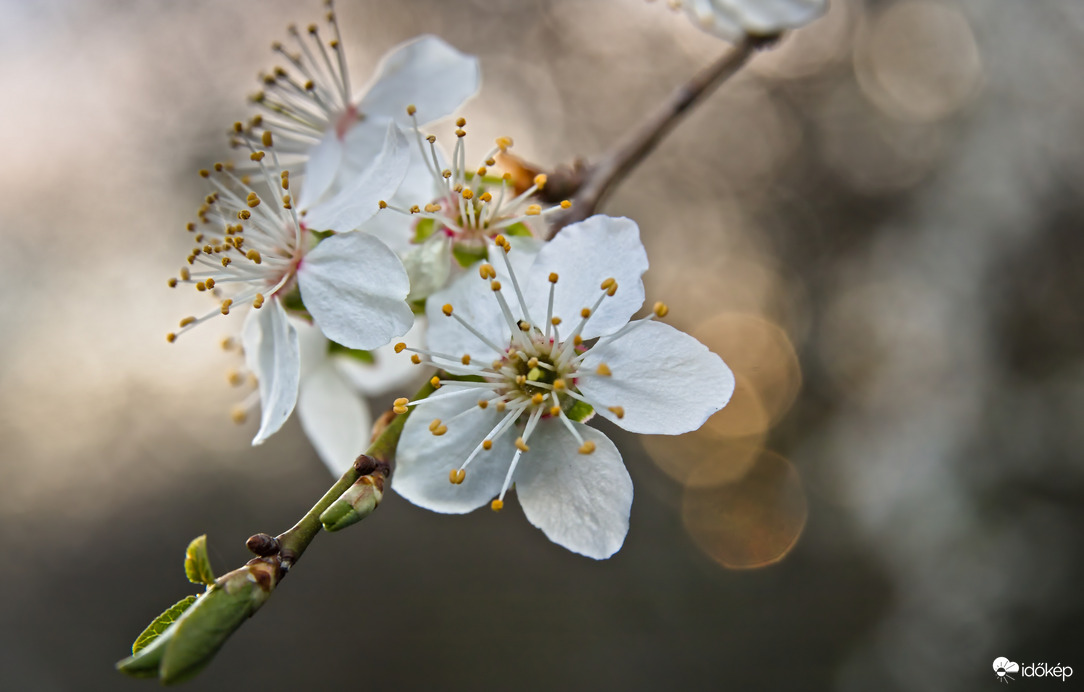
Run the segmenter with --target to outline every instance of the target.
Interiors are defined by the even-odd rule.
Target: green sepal
[[[336,234],[336,232],[332,230],[316,231],[318,230],[307,229],[311,237],[315,238],[317,242],[321,241]]]
[[[422,218],[415,224],[414,235],[412,242],[419,245],[432,236],[436,229],[436,223],[435,219],[429,218]]]
[[[206,535],[202,535],[191,541],[187,549],[184,566],[187,578],[193,583],[210,586],[214,583],[215,579],[207,551],[207,544]]]
[[[585,422],[591,418],[595,414],[593,407],[586,403],[575,399],[575,403],[564,413],[571,420],[577,422]]]
[[[478,261],[483,260],[487,258],[487,252],[485,246],[477,247],[473,247],[461,244],[453,244],[452,249],[453,256],[462,268],[468,268]]]
[[[375,364],[375,359],[371,352],[366,350],[351,349],[333,341],[328,341],[328,354],[340,354],[348,356],[362,363],[370,365]]]
[[[371,514],[380,503],[382,499],[382,481],[378,483],[372,476],[363,476],[320,515],[320,521],[325,531],[332,532],[340,530],[359,522]]]
[[[534,235],[531,231],[528,226],[521,222],[517,222],[508,226],[501,230],[502,233],[507,236],[532,237]]]
[[[147,645],[132,655],[116,663],[115,668],[126,675],[143,678],[157,677],[159,672],[160,664],[165,652],[168,643],[172,635],[172,629],[167,629],[162,635],[155,638]]]
[[[167,629],[177,621],[180,617],[197,599],[197,595],[190,595],[175,604],[158,616],[136,639],[132,647],[132,655],[137,654],[162,635]]]

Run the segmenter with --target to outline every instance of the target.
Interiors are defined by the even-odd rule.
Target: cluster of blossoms
[[[634,433],[678,434],[694,430],[729,401],[735,382],[724,362],[695,339],[659,321],[669,310],[658,302],[644,319],[632,320],[646,301],[642,277],[649,265],[635,222],[598,215],[552,234],[548,223],[572,203],[543,203],[544,173],[525,181],[499,168],[512,140],[502,136],[476,165],[467,166],[465,119],[456,119],[452,151],[443,151],[422,123],[452,115],[480,86],[477,60],[428,35],[393,48],[361,94],[352,93],[335,13],[326,15],[334,38],[325,42],[315,24],[303,32],[291,27],[292,46],[272,45],[288,64],[262,76],[263,88],[251,98],[258,114],[230,129],[230,142],[241,158],[199,171],[211,187],[189,228],[195,245],[171,285],[188,284],[216,298],[213,310],[181,320],[170,341],[213,317],[247,309],[240,337],[247,369],[259,387],[246,403],[261,410],[255,445],[277,432],[297,407],[302,425],[328,468],[341,473],[364,448],[371,420],[365,396],[407,386],[419,372],[431,376],[432,394],[416,400],[396,399],[394,413],[409,416],[399,440],[392,488],[413,503],[438,512],[465,513],[487,504],[499,511],[513,485],[528,520],[557,544],[599,560],[618,551],[627,533],[633,486],[616,447],[603,433],[584,424],[597,414]]]

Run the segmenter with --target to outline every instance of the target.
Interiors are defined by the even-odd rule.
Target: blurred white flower
[[[399,445],[393,487],[412,503],[442,513],[466,513],[490,502],[494,510],[502,509],[505,493],[514,482],[525,516],[551,540],[575,552],[600,560],[619,550],[627,533],[633,488],[619,452],[607,436],[581,423],[596,412],[631,432],[675,435],[695,429],[727,403],[734,389],[734,378],[722,360],[693,338],[653,318],[665,316],[667,308],[659,302],[648,319],[629,321],[645,300],[641,277],[649,264],[635,223],[627,219],[596,216],[566,228],[535,255],[511,253],[507,239],[498,236],[490,256],[501,256],[497,264],[479,263],[476,276],[466,275],[428,300],[429,350],[411,348],[451,375],[473,377],[469,380],[438,380],[442,390],[418,402],[396,401],[399,414],[412,405],[420,407],[407,421]]]
[[[393,338],[406,333],[415,320],[405,299],[409,291],[409,280],[399,258],[377,238],[357,231],[332,235],[321,239],[300,222],[291,197],[289,172],[279,168],[271,134],[267,131],[260,139],[264,149],[252,149],[251,161],[257,165],[261,189],[273,191],[261,197],[246,176],[238,176],[228,165],[220,164],[200,172],[215,188],[197,212],[198,222],[187,224],[197,244],[177,278],[171,278],[169,284],[193,283],[198,291],[211,293],[219,302],[218,307],[202,316],[185,317],[179,331],[166,336],[171,343],[180,334],[209,319],[246,305],[252,305],[242,333],[247,365],[258,378],[262,410],[261,425],[252,444],[259,444],[280,428],[296,406],[300,366],[297,332],[287,317],[287,308],[307,311],[326,337],[350,349],[372,349],[386,344]],[[397,188],[408,158],[402,133],[392,124],[380,155],[359,179],[364,182],[349,200],[332,199],[332,204],[312,210],[331,221],[363,217],[376,211],[377,198]]]
[[[412,119],[416,143],[412,150],[411,164],[397,193],[381,205],[382,211],[364,224],[362,229],[376,235],[400,254],[411,278],[411,301],[418,301],[441,289],[464,268],[486,257],[488,243],[499,234],[511,237],[545,237],[547,217],[572,205],[569,201],[544,206],[537,203],[537,194],[547,183],[544,173],[518,181],[510,172],[496,173],[493,168],[512,145],[511,138],[501,136],[477,166],[467,166],[465,150],[465,118],[456,120],[456,143],[450,158],[438,147],[436,135],[423,136],[418,126],[415,106],[406,110]]]
[[[679,6],[684,9],[695,24],[705,30],[729,41],[737,41],[746,36],[771,36],[786,30],[795,29],[805,25],[822,15],[827,7],[827,0],[680,0]]]
[[[462,53],[435,36],[423,35],[400,44],[383,57],[369,85],[357,92],[352,91],[338,24],[329,1],[327,18],[333,37],[325,43],[316,24],[307,26],[308,41],[294,25],[288,29],[295,45],[287,47],[277,41],[271,48],[286,59],[291,69],[279,66],[262,76],[263,89],[252,96],[252,101],[261,111],[233,140],[236,145],[258,139],[264,130],[271,130],[290,158],[285,162],[305,175],[305,184],[299,198],[299,208],[308,209],[336,184],[340,169],[349,174],[364,169],[379,150],[389,123],[408,124],[404,109],[414,103],[434,120],[450,115],[479,90],[480,76],[477,58]]]

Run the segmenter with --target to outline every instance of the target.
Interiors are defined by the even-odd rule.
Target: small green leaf
[[[333,341],[329,341],[328,350],[329,354],[340,354],[348,356],[362,363],[371,365],[375,363],[374,357],[370,351],[355,349],[351,349]]]
[[[137,638],[133,644],[132,649],[133,656],[146,647],[168,629],[196,600],[198,596],[190,595],[175,604],[157,617]]]
[[[416,244],[420,244],[430,237],[436,229],[435,219],[429,218],[422,218],[416,223],[414,236],[412,242]]]
[[[478,261],[487,258],[486,247],[471,247],[459,244],[451,246],[453,255],[459,264],[465,268],[469,267]]]
[[[570,420],[577,422],[585,422],[594,416],[594,410],[589,404],[577,400],[565,413]]]
[[[529,228],[521,222],[510,225],[502,230],[502,233],[507,236],[518,236],[533,237],[533,234]]]
[[[193,583],[210,586],[214,583],[215,579],[207,551],[206,535],[202,535],[191,542],[186,550],[185,565],[185,572],[188,579]]]

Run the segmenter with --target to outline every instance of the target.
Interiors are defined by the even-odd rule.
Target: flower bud
[[[367,517],[380,503],[382,498],[384,478],[383,474],[377,474],[363,476],[342,495],[326,510],[321,514],[320,519],[325,530],[330,532],[340,530],[358,522]]]

